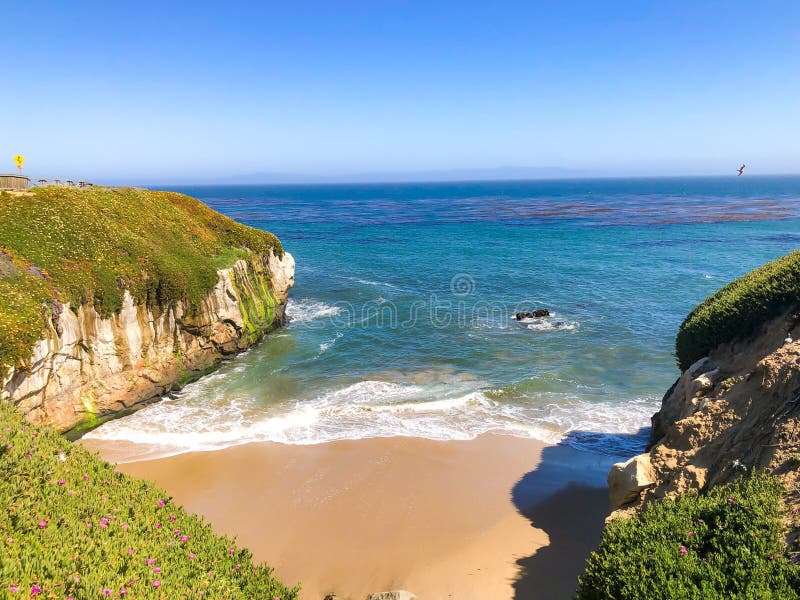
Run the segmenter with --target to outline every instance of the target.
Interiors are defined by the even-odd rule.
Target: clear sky
[[[800,1],[695,2],[623,1],[476,3],[466,1],[192,2],[78,2],[3,2],[0,23],[1,80],[0,171],[13,171],[12,155],[24,153],[29,175],[125,182],[202,182],[255,173],[291,179],[405,176],[455,170],[525,168],[564,169],[566,173],[598,175],[688,174],[725,173],[746,161],[752,173],[800,173]]]

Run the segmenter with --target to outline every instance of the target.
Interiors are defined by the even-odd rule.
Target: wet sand
[[[188,510],[205,516],[219,532],[238,536],[239,543],[251,549],[256,559],[271,564],[280,578],[290,584],[302,582],[304,599],[320,599],[330,593],[361,600],[367,593],[391,589],[408,589],[423,599],[569,598],[588,549],[597,543],[607,506],[603,489],[568,484],[571,479],[581,478],[586,454],[544,445],[537,441],[486,434],[476,440],[440,442],[413,438],[370,439],[301,446],[261,443],[120,465],[122,471],[157,482]],[[120,460],[120,447],[92,440],[82,442],[111,460]],[[560,468],[557,460],[543,470],[542,455],[560,456],[570,467]],[[545,571],[537,568],[537,555],[547,560]],[[559,540],[551,540],[548,532],[558,531]],[[545,508],[556,499],[556,510]],[[537,595],[536,590],[547,590],[548,596]]]

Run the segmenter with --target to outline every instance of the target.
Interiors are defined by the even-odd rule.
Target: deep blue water
[[[677,373],[673,353],[674,333],[693,305],[730,280],[800,246],[800,177],[705,178],[287,186],[186,186],[175,188],[244,223],[275,232],[297,261],[296,283],[289,306],[290,325],[257,347],[171,399],[100,427],[92,436],[146,442],[148,452],[162,453],[229,445],[254,440],[306,443],[373,436],[414,435],[440,439],[465,439],[490,430],[554,441],[571,431],[570,443],[595,452],[618,454],[632,451],[643,443],[642,430]],[[532,322],[516,323],[514,312],[547,307],[554,316]]]

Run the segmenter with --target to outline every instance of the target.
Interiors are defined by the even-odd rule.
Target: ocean
[[[220,369],[161,402],[100,426],[86,437],[135,443],[128,460],[219,448],[255,441],[306,444],[371,437],[414,436],[440,440],[470,439],[487,432],[535,438],[603,455],[626,456],[644,449],[651,415],[678,373],[673,352],[676,329],[693,306],[737,276],[797,248],[800,241],[800,176],[735,177],[335,185],[183,186],[171,188],[196,197],[235,220],[274,232],[297,260],[296,283],[288,305],[289,324],[249,351],[224,363]],[[514,313],[547,307],[550,317],[517,321]]]

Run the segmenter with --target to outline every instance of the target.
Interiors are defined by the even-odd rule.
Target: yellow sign
[[[24,157],[18,154],[13,159],[19,170],[21,171],[24,163],[25,161]]]

